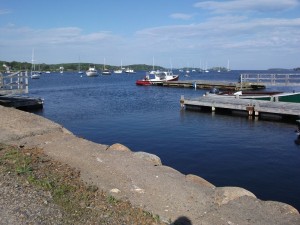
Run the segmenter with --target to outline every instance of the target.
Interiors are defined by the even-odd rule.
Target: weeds
[[[119,202],[118,201],[114,196],[111,195],[110,194],[107,198],[108,203],[113,205]]]
[[[80,180],[80,173],[66,165],[51,160],[48,156],[44,155],[40,149],[26,149],[5,145],[0,143],[0,163],[1,171],[8,172],[15,175],[19,179],[21,179],[28,184],[32,185],[32,188],[37,188],[41,190],[47,191],[51,194],[53,202],[61,207],[64,215],[64,224],[152,224],[164,224],[160,220],[158,216],[133,207],[129,202],[120,201],[111,195],[107,195],[93,185],[87,186]]]

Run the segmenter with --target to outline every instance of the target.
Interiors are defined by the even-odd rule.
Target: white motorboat
[[[136,73],[133,69],[127,68],[125,71],[125,73],[131,74]]]
[[[179,75],[174,75],[172,71],[156,71],[154,74],[154,78],[152,78],[148,75],[143,79],[142,80],[138,80],[136,81],[136,85],[146,86],[147,85],[158,85],[163,83],[161,82],[170,81],[176,81],[179,79]]]
[[[98,76],[98,72],[95,67],[96,66],[89,66],[89,68],[86,72],[86,75],[90,77],[97,76]]]
[[[120,69],[112,71],[116,74],[122,74],[123,72],[123,70]]]
[[[159,71],[159,70],[155,72],[154,77],[154,78],[149,80],[153,83],[165,81],[177,81],[179,79],[179,75],[174,75],[172,71]]]
[[[61,66],[59,69],[59,73],[63,74],[64,72],[64,67]]]

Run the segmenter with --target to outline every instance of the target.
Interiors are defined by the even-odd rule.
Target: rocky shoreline
[[[27,148],[37,148],[42,149],[44,153],[55,160],[68,165],[80,171],[81,179],[89,185],[94,185],[118,199],[130,201],[133,205],[159,216],[164,222],[173,221],[183,216],[189,219],[192,224],[291,224],[300,224],[300,216],[298,211],[291,206],[284,203],[272,201],[263,201],[256,198],[254,194],[242,188],[236,187],[217,187],[200,177],[193,175],[185,175],[174,169],[163,165],[157,156],[140,151],[132,151],[125,146],[117,143],[110,146],[96,143],[77,137],[60,125],[37,115],[10,108],[0,107],[0,123],[1,127],[0,138],[0,143],[21,146]]]

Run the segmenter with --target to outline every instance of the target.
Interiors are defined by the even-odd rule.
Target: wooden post
[[[250,106],[250,105],[246,107],[247,112],[248,110],[248,115],[251,116],[253,115],[254,110],[254,106]]]
[[[183,107],[184,109],[184,95],[181,95],[180,104],[182,109]]]

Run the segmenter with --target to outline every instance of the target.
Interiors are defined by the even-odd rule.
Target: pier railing
[[[266,85],[270,85],[285,86],[285,85],[290,86],[300,86],[300,73],[298,74],[292,73],[294,74],[277,74],[273,73],[275,74],[241,74],[240,77],[240,82],[242,83],[249,82],[262,83]]]
[[[22,94],[27,94],[28,92],[28,78],[27,71],[19,71],[14,73],[8,74],[1,74],[0,72],[0,95]]]

